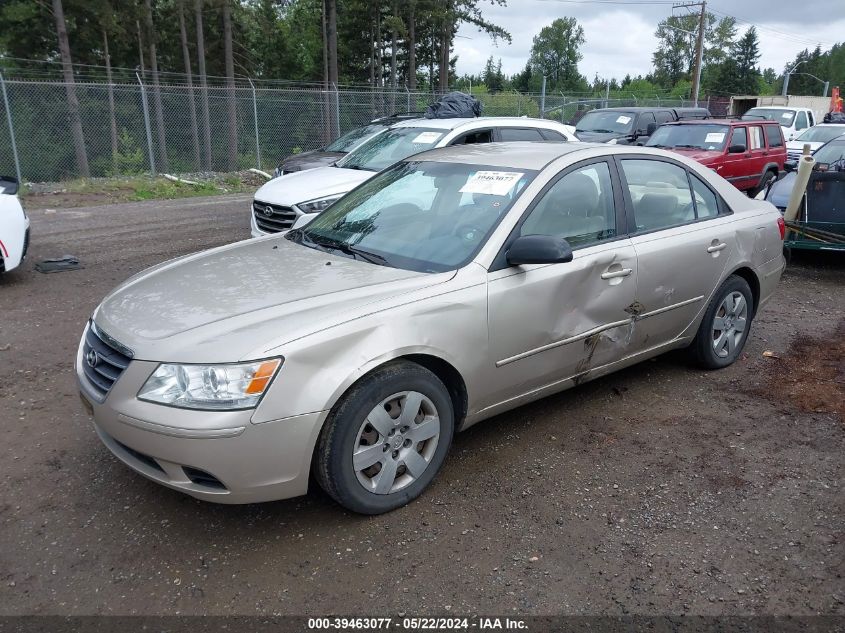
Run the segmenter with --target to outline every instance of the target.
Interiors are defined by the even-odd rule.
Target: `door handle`
[[[714,244],[708,247],[707,250],[708,253],[712,253],[720,251],[727,247],[727,243],[717,243],[719,244]]]
[[[605,280],[616,278],[625,277],[629,276],[634,270],[630,268],[622,268],[620,269],[611,271],[607,271],[601,274],[601,278]]]

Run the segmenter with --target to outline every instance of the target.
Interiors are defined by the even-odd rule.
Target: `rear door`
[[[495,363],[495,383],[488,391],[494,395],[484,406],[491,406],[584,373],[621,357],[629,341],[630,315],[625,311],[633,303],[637,283],[635,250],[625,234],[620,185],[615,176],[615,163],[597,158],[571,166],[550,182],[534,202],[507,241],[488,274],[488,318],[490,355]],[[506,250],[519,235],[553,235],[568,239],[574,250],[574,261],[558,264],[511,266],[506,263]]]
[[[634,307],[631,311],[635,316],[632,345],[633,351],[643,351],[664,345],[683,335],[704,309],[722,274],[732,252],[736,247],[732,218],[718,196],[704,181],[681,165],[668,159],[642,156],[618,159],[629,222],[628,228],[637,256],[638,283]]]

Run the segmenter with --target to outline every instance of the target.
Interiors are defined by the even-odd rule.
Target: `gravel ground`
[[[670,354],[495,418],[458,436],[443,472],[428,492],[412,505],[381,517],[350,516],[316,489],[304,498],[251,506],[213,506],[153,484],[122,466],[98,441],[78,398],[71,364],[84,323],[105,292],[128,276],[166,258],[248,237],[248,197],[227,197],[34,212],[31,256],[23,268],[0,279],[4,315],[0,327],[0,414],[3,432],[0,510],[0,614],[345,614],[378,615],[471,613],[570,614],[845,614],[843,465],[845,453],[842,401],[845,294],[845,257],[803,257],[792,265],[772,302],[758,315],[744,357],[730,369],[707,373],[690,368],[681,354]],[[86,269],[42,276],[31,269],[36,260],[69,253],[80,257]],[[806,401],[809,392],[835,395]]]

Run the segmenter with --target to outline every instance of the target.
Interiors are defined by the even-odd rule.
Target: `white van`
[[[791,141],[803,131],[816,124],[815,116],[811,108],[780,106],[762,106],[751,108],[742,116],[742,120],[758,120],[763,119],[777,121],[781,126],[785,141]]]

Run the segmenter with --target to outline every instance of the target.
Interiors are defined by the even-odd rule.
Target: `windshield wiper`
[[[591,130],[579,130],[582,131],[590,132],[603,133],[613,133],[613,131],[612,130],[602,129],[593,129]]]
[[[673,148],[677,148],[696,149],[703,149],[703,148],[697,145],[683,144],[679,144],[677,145],[673,145]]]
[[[350,245],[340,241],[322,237],[315,237],[300,229],[299,236],[315,245],[320,247],[338,251],[356,258],[356,257],[373,264],[388,266],[389,264],[386,258],[380,255]]]

